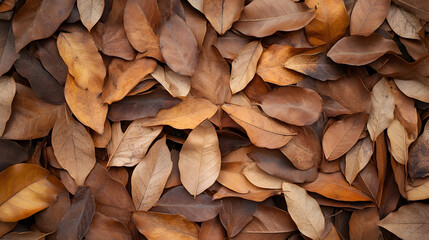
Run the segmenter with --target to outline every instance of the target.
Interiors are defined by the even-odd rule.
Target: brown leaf
[[[380,231],[378,225],[379,220],[379,216],[376,208],[365,208],[367,209],[357,210],[352,213],[349,223],[350,233],[350,240],[371,239],[379,239]]]
[[[162,127],[144,127],[143,122],[141,119],[132,122],[128,127],[125,132],[122,132],[121,125],[120,121],[112,125],[112,137],[110,142],[107,147],[107,151],[109,156],[109,160],[106,166],[115,166],[119,167],[124,166],[131,167],[136,165],[142,160],[146,153],[149,147],[162,130]]]
[[[221,35],[231,28],[232,24],[240,18],[240,15],[244,7],[244,0],[216,0],[214,1],[204,1],[203,6],[203,12],[208,20],[216,31]]]
[[[159,110],[173,107],[181,102],[181,100],[177,98],[173,98],[168,92],[160,88],[142,95],[138,95],[126,97],[122,100],[118,102],[113,103],[109,108],[108,117],[111,121],[124,121],[122,120],[131,121],[146,117],[155,117],[159,111]]]
[[[244,194],[233,191],[226,187],[222,186],[221,186],[213,196],[213,200],[221,199],[226,198],[233,197],[237,197],[253,201],[260,202],[261,202],[272,196],[277,195],[278,195],[282,192],[279,190],[272,190],[255,187],[254,187],[248,191],[250,192]]]
[[[259,147],[264,147],[273,149],[281,147],[285,145],[289,141],[295,133],[288,127],[277,122],[270,118],[269,118],[250,108],[229,104],[223,104],[222,109],[230,115],[232,119],[245,129],[252,143]]]
[[[75,0],[66,0],[61,2],[61,4],[53,0],[40,0],[36,1],[30,1],[25,3],[14,17],[12,22],[12,26],[15,38],[16,53],[18,52],[29,43],[32,41],[49,37],[55,32],[63,21],[67,19],[71,12],[75,3]]]
[[[111,104],[122,99],[147,75],[151,73],[155,70],[156,65],[156,61],[152,59],[147,58],[143,58],[132,61],[126,61],[118,58],[114,58],[109,66],[109,76],[103,88],[103,93],[104,102]]]
[[[390,4],[390,0],[358,0],[355,5],[352,12],[350,22],[350,34],[353,35],[369,36],[381,25],[386,17]]]
[[[91,131],[91,136],[94,143],[94,146],[97,148],[106,148],[111,138],[111,127],[110,122],[106,119],[104,126],[104,130],[103,134],[98,134],[97,132],[93,131]]]
[[[25,232],[11,232],[3,236],[2,239],[7,240],[32,240],[36,239],[37,240],[41,239],[45,239],[46,236],[50,234],[49,233],[45,233],[33,231],[27,231]]]
[[[4,139],[0,139],[0,172],[13,165],[26,161],[29,157],[27,150],[25,149],[20,145],[16,142]]]
[[[2,138],[20,140],[29,140],[43,137],[48,135],[50,130],[52,129],[59,113],[64,107],[63,105],[55,105],[41,101],[36,96],[31,90],[30,88],[20,84],[16,84],[16,94],[12,106],[12,114],[7,124]]]
[[[394,3],[410,11],[423,20],[427,22],[428,20],[429,22],[429,9],[425,1],[419,0],[393,0]]]
[[[114,218],[106,216],[98,212],[96,212],[93,218],[89,229],[85,236],[85,239],[92,240],[113,240],[117,239],[128,240],[132,240],[131,234],[128,228],[122,223]]]
[[[393,31],[400,36],[406,38],[411,39],[415,39],[420,40],[419,32],[423,27],[423,25],[419,18],[411,13],[405,9],[401,8],[396,5],[392,3],[390,6],[386,19]]]
[[[150,210],[152,211],[165,213],[172,214],[179,214],[183,216],[190,221],[198,222],[202,222],[207,221],[217,216],[220,210],[221,205],[221,201],[212,201],[211,197],[205,193],[203,193],[195,197],[195,198],[191,196],[183,186],[177,186],[167,192],[160,198],[155,207]]]
[[[387,217],[381,220],[378,225],[388,230],[396,235],[402,239],[409,240],[421,240],[426,239],[428,231],[429,231],[428,226],[429,219],[428,218],[429,214],[428,213],[429,209],[427,204],[418,202],[405,205],[401,207],[395,212],[390,213]]]
[[[374,61],[386,53],[393,53],[400,54],[400,50],[396,44],[393,40],[383,38],[380,34],[374,33],[367,37],[357,36],[353,36],[345,37],[339,40],[328,52],[327,56],[337,63],[361,66],[370,63]]]
[[[334,160],[340,157],[349,151],[358,140],[360,135],[364,128],[367,121],[367,115],[362,113],[358,113],[356,114],[350,115],[338,121],[336,121],[326,129],[322,139],[322,145],[325,156],[327,160]]]
[[[45,69],[59,82],[61,86],[64,86],[67,78],[68,70],[67,66],[59,54],[58,47],[57,49],[56,39],[52,38],[45,39],[37,42],[36,56],[40,61]]]
[[[203,192],[215,182],[219,174],[221,162],[221,157],[217,135],[213,126],[207,119],[194,129],[189,135],[182,147],[179,158],[179,167],[181,182],[189,193],[195,197],[197,195]]]
[[[56,201],[57,196],[62,192],[64,192],[64,188],[59,180],[51,174],[45,169],[37,165],[24,163],[20,163],[10,167],[0,173],[0,180],[2,183],[2,187],[0,187],[0,222],[15,222],[28,217],[39,211],[44,209]]]
[[[322,81],[331,80],[337,80],[340,78],[345,76],[345,72],[341,66],[335,63],[326,56],[326,53],[309,54],[301,54],[293,56],[286,61],[284,66],[289,69],[296,71],[314,78]]]
[[[237,57],[240,50],[247,44],[251,42],[251,38],[249,38],[241,34],[239,34],[231,30],[229,30],[223,35],[218,37],[214,45],[219,51],[223,57],[229,59],[233,59]]]
[[[258,64],[256,73],[265,81],[278,85],[283,86],[296,83],[303,79],[303,75],[294,71],[285,68],[284,63],[290,58],[295,55],[299,53],[299,51],[291,46],[283,45],[273,44],[263,51]]]
[[[77,6],[82,24],[90,31],[99,20],[102,16],[105,4],[104,0],[92,0],[88,1],[84,0],[77,0]]]
[[[226,237],[225,229],[223,227],[218,217],[213,218],[213,219],[206,221],[201,224],[201,227],[199,235],[199,240],[224,240]]]
[[[75,79],[77,86],[92,93],[101,93],[106,75],[106,70],[102,59],[94,42],[89,34],[82,31],[76,32],[78,31],[70,33],[61,33],[58,37],[57,43],[59,52],[65,63],[67,64],[69,72]]]
[[[0,21],[0,72],[0,76],[9,71],[15,61],[19,56],[16,51],[15,46],[14,35],[12,29],[12,24],[8,21]]]
[[[242,172],[249,181],[254,185],[261,188],[272,189],[281,189],[282,184],[283,180],[280,178],[269,174],[260,168],[257,164],[258,163],[252,162],[254,163],[247,164],[243,170],[242,171]]]
[[[194,223],[190,222],[181,216],[179,215],[171,215],[160,213],[145,212],[141,211],[137,211],[133,213],[133,217],[139,231],[149,239],[158,240],[171,240],[175,239],[192,240],[197,240],[198,238],[199,227]]]
[[[57,239],[73,240],[74,239],[82,239],[85,235],[89,228],[95,213],[95,197],[89,188],[80,187],[72,200],[71,206],[69,210],[64,216],[61,221],[58,228],[57,235]]]
[[[235,23],[233,27],[246,35],[258,37],[264,37],[272,34],[278,31],[292,31],[300,29],[307,25],[315,16],[315,11],[309,8],[303,3],[295,3],[291,1],[261,0],[256,0],[246,5],[239,20]]]
[[[146,126],[169,125],[177,129],[193,129],[206,119],[212,117],[216,112],[218,108],[214,104],[207,100],[190,96],[184,98],[182,102],[173,107],[168,109],[164,109],[160,110],[156,116],[152,118],[145,118],[141,119],[143,125]]]
[[[221,165],[221,170],[217,179],[217,183],[218,182],[229,189],[237,193],[244,194],[260,189],[247,180],[243,173],[244,168],[249,164],[246,162],[223,162]]]
[[[427,83],[427,79],[406,80],[394,79],[394,81],[396,85],[401,91],[402,92],[409,97],[415,99],[425,102],[429,102],[429,96],[428,98],[429,88],[429,84]]]
[[[190,79],[188,76],[184,76],[177,73],[172,70],[167,66],[163,67],[159,64],[152,73],[151,75],[174,97],[185,97],[187,96],[189,92],[191,87],[190,84]]]
[[[265,95],[262,99],[261,106],[265,113],[272,117],[280,120],[286,123],[299,126],[311,125],[319,119],[322,109],[322,98],[313,90],[295,86],[287,86],[285,87],[281,87]]]
[[[1,237],[5,234],[11,231],[16,227],[17,223],[18,222],[12,222],[8,223],[4,222],[0,222],[0,237]],[[219,224],[220,226],[220,223]]]
[[[399,120],[394,119],[390,125],[387,130],[387,133],[389,137],[391,149],[391,153],[392,155],[398,163],[400,163],[404,165],[408,163],[409,146],[414,141],[409,136],[406,130]]]
[[[96,162],[94,147],[94,144],[90,135],[85,128],[78,122],[74,120],[68,109],[64,109],[59,115],[52,132],[52,144],[56,158],[61,167],[68,171],[71,177],[75,180],[78,185],[84,185],[85,180],[89,173],[90,173]]]
[[[311,44],[316,46],[326,44],[333,43],[343,36],[344,36],[349,25],[349,17],[343,1],[341,0],[311,0],[305,2],[308,7],[312,8],[316,8],[315,17],[309,24],[305,26],[305,32],[308,38],[308,40]]]
[[[254,202],[238,198],[227,198],[222,200],[222,208],[219,214],[221,223],[225,228],[227,232],[228,237],[231,238],[235,236],[253,219],[253,215],[257,208],[257,204]]]
[[[108,105],[104,103],[102,98],[100,94],[96,93],[80,88],[74,78],[69,74],[67,78],[65,87],[64,92],[67,104],[72,112],[81,123],[89,127],[101,135],[104,131],[104,124],[107,114],[108,109]]]
[[[191,5],[187,4],[183,4],[184,13],[185,17],[185,21],[188,26],[192,32],[197,42],[198,48],[199,49],[201,49],[203,43],[207,28],[207,23],[206,19],[203,14],[194,9]]]
[[[36,225],[38,229],[43,232],[53,232],[57,230],[61,221],[61,220],[68,211],[71,205],[70,200],[69,193],[65,192],[57,196],[57,201],[46,209],[40,212],[35,215],[35,219]]]
[[[428,154],[427,155],[428,148],[429,124],[426,123],[423,132],[417,139],[410,147],[409,152],[409,158],[408,162],[404,162],[408,165],[408,174],[412,179],[424,177],[428,176],[429,163]]]
[[[340,201],[373,201],[368,196],[349,184],[345,179],[343,175],[339,172],[334,173],[330,174],[319,172],[317,179],[313,182],[304,184],[301,186],[308,191],[317,193],[325,197],[333,199]]]
[[[4,77],[0,77],[0,136],[3,135],[6,125],[11,115],[12,111],[12,103],[15,95],[16,89],[16,85],[14,80],[13,77],[3,76]]]
[[[288,206],[288,210],[291,217],[297,226],[298,230],[303,234],[308,237],[312,239],[323,239],[324,232],[325,226],[325,220],[322,212],[317,202],[311,197],[307,193],[304,189],[294,184],[283,182],[282,188],[285,199]]]
[[[0,3],[0,12],[4,12],[9,11],[13,9],[15,5],[15,1],[13,0],[5,0]]]
[[[369,137],[359,140],[347,153],[345,159],[345,177],[349,184],[352,184],[359,172],[367,165],[370,160],[373,153],[373,144]]]
[[[164,137],[155,143],[147,154],[134,169],[131,179],[131,183],[133,200],[137,210],[146,211],[150,209],[159,199],[172,169],[172,164],[170,152],[166,144],[166,138]]]
[[[147,1],[137,0],[131,0],[126,2],[124,15],[123,20],[125,31],[128,39],[132,46],[138,51],[142,53],[146,56],[153,57],[159,60],[162,58],[159,46],[158,37],[155,35],[154,30],[158,24],[161,16],[158,7],[157,2],[154,0]]]

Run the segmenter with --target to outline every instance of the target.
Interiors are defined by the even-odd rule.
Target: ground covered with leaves
[[[0,0],[0,239],[117,240],[145,239],[164,240],[189,239],[214,240],[383,239],[428,239],[429,227],[429,118],[429,4],[425,0],[76,0]]]

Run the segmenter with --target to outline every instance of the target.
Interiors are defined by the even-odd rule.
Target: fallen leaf
[[[394,79],[394,81],[396,85],[406,96],[425,102],[429,102],[429,98],[427,93],[429,92],[429,85],[428,85],[426,80],[424,79],[408,80]]]
[[[345,160],[345,177],[349,184],[352,184],[359,172],[367,165],[371,158],[373,154],[373,144],[370,138],[366,136],[366,138],[359,140],[350,150],[346,155]]]
[[[156,142],[152,147],[147,154],[139,163],[134,170],[131,179],[131,183],[133,200],[137,210],[146,211],[156,204],[162,193],[168,178],[171,172],[173,163],[172,164],[170,152],[166,144],[166,138],[164,137]]]
[[[0,237],[1,237],[7,233],[11,231],[17,226],[17,222],[12,222],[8,223],[4,222],[1,222],[0,225]],[[220,226],[220,223],[219,224]],[[223,230],[223,227],[222,228]]]
[[[96,212],[93,217],[92,222],[88,231],[85,236],[85,239],[92,240],[96,240],[100,239],[111,240],[120,239],[127,240],[131,240],[132,238],[130,231],[124,224],[114,218],[106,216],[98,212]]]
[[[0,21],[0,56],[0,77],[4,74],[9,71],[13,64],[19,56],[15,48],[14,34],[13,33],[12,29],[12,25],[10,22],[6,21]]]
[[[221,210],[219,214],[220,220],[222,224],[225,228],[227,232],[228,238],[231,238],[235,236],[253,219],[253,215],[257,208],[257,204],[251,201],[246,200],[238,198],[227,198],[222,200],[222,206]]]
[[[377,213],[377,208],[368,208],[360,210],[354,211],[351,217],[349,222],[350,234],[350,240],[371,239],[379,239],[380,233],[381,233],[378,226],[379,218],[378,211]]]
[[[12,112],[12,102],[14,98],[16,90],[16,85],[14,80],[13,77],[1,76],[3,77],[0,77],[0,127],[0,136],[3,135],[4,129],[5,131],[6,124],[10,117]]]
[[[46,236],[50,234],[49,233],[45,233],[32,231],[27,231],[25,232],[11,232],[3,236],[2,239],[9,240],[32,240],[36,239],[37,240],[41,239],[45,239]]]
[[[160,213],[146,212],[141,211],[137,211],[133,213],[133,218],[139,231],[146,237],[149,239],[158,240],[171,240],[175,239],[192,240],[197,240],[198,238],[199,227],[194,223],[190,222],[181,216],[179,215],[172,215]]]
[[[131,167],[136,165],[142,160],[146,153],[149,147],[162,130],[162,127],[145,127],[141,118],[132,122],[128,127],[125,132],[122,132],[121,125],[120,121],[112,125],[112,137],[110,142],[107,147],[107,151],[109,156],[109,160],[107,166],[115,167],[120,167],[124,166]]]
[[[44,68],[59,82],[61,86],[64,86],[65,84],[68,72],[68,68],[67,66],[61,57],[59,53],[55,39],[51,37],[52,38],[45,39],[37,42],[36,57],[38,57]]]
[[[227,237],[226,236],[225,230],[220,221],[218,217],[213,218],[213,219],[206,221],[201,224],[201,228],[199,234],[199,240],[223,240]]]
[[[82,0],[77,0],[77,6],[81,20],[82,24],[90,31],[99,20],[102,16],[105,4],[106,3],[102,0],[92,0],[88,1]]]
[[[229,30],[223,35],[218,37],[214,45],[219,51],[224,58],[231,59],[235,59],[238,55],[239,51],[246,45],[251,42],[251,39],[241,34],[239,34],[231,30]]]
[[[104,130],[103,134],[98,134],[97,132],[93,131],[91,131],[91,136],[94,143],[94,146],[97,148],[106,148],[111,138],[111,127],[110,122],[106,119],[104,126]]]
[[[277,195],[278,195],[282,192],[279,190],[274,190],[259,188],[255,186],[255,187],[249,190],[249,192],[244,194],[233,191],[226,187],[222,186],[221,186],[213,196],[213,200],[222,199],[232,197],[236,197],[245,199],[258,202],[261,202],[272,196]]]
[[[405,38],[412,39],[420,39],[419,33],[423,26],[419,18],[408,11],[392,3],[390,6],[386,19],[393,31],[400,36]]]
[[[239,19],[244,6],[245,0],[216,0],[214,1],[203,1],[203,11],[202,11],[215,30],[222,36],[226,31],[230,29],[233,23]]]
[[[296,3],[292,1],[261,0],[260,0],[255,0],[244,7],[244,9],[240,18],[232,27],[243,33],[250,36],[261,37],[266,37],[278,31],[294,31],[302,28],[314,19],[315,15],[315,11],[309,8],[303,3]]]
[[[221,162],[221,157],[217,135],[213,126],[210,122],[206,120],[192,130],[182,147],[179,158],[179,164],[180,178],[182,183],[188,192],[195,197],[197,195],[203,192],[215,182],[219,174]]]
[[[260,168],[257,164],[257,163],[254,162],[249,164],[242,170],[242,172],[249,181],[254,185],[261,188],[272,189],[281,189],[281,187],[283,180],[280,178],[269,174]]]
[[[381,25],[386,17],[390,4],[390,0],[358,0],[353,9],[350,20],[350,34],[353,35],[369,36]]]
[[[184,76],[177,73],[172,70],[167,66],[163,67],[161,65],[157,65],[157,66],[151,75],[174,97],[185,97],[187,96],[189,92],[191,87],[190,83],[190,79],[188,76]]]
[[[1,172],[9,167],[22,162],[26,161],[29,157],[27,150],[17,143],[17,142],[4,139],[0,139],[0,172]]]
[[[198,48],[200,50],[202,46],[205,36],[207,28],[207,23],[206,19],[203,14],[202,14],[196,10],[189,4],[183,4],[184,13],[185,17],[185,21],[188,26],[192,32],[197,42]]]
[[[391,123],[389,127],[387,129],[387,133],[389,137],[391,149],[391,153],[392,155],[398,163],[400,163],[404,165],[408,163],[409,153],[409,149],[408,149],[410,145],[413,141],[409,136],[406,130],[399,120],[394,119]]]
[[[408,171],[407,171],[409,175],[412,179],[425,177],[429,175],[428,173],[429,165],[429,160],[427,157],[428,146],[427,145],[429,129],[429,126],[426,122],[423,132],[417,139],[410,147],[409,152],[409,158],[407,162],[404,163],[408,166]]]
[[[429,21],[429,13],[428,15],[429,9],[427,5],[426,5],[424,1],[414,0],[393,0],[393,2],[401,7],[405,8],[413,13],[420,18],[425,21]]]
[[[10,167],[0,173],[0,179],[3,184],[0,188],[0,221],[5,222],[15,222],[28,217],[48,207],[55,202],[57,197],[64,189],[60,181],[55,177],[49,173],[49,171],[35,164],[19,163]]]
[[[57,230],[61,221],[61,220],[68,211],[71,205],[70,201],[69,192],[64,192],[57,196],[56,202],[55,202],[46,209],[35,214],[35,219],[36,225],[39,230],[43,232],[53,232]]]

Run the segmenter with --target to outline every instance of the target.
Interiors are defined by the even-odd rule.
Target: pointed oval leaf
[[[350,185],[352,184],[359,172],[367,165],[370,160],[373,153],[373,144],[369,137],[367,137],[358,141],[350,150],[346,155],[345,162],[345,176]]]
[[[89,229],[85,236],[85,239],[92,240],[96,240],[100,239],[111,240],[119,239],[124,240],[131,240],[133,239],[129,229],[122,223],[115,218],[106,216],[98,212],[96,212],[93,218]]]
[[[386,17],[390,4],[390,0],[358,0],[355,5],[352,12],[350,22],[350,34],[353,35],[369,36],[382,24]]]
[[[242,9],[243,11],[245,0],[215,0],[213,1],[204,1],[203,6],[203,12],[207,19],[218,33],[222,35],[231,28],[232,24],[239,19]]]
[[[388,11],[386,19],[393,31],[400,36],[406,38],[411,39],[415,39],[420,40],[419,32],[423,27],[423,25],[419,18],[408,11],[392,3]]]
[[[154,78],[174,97],[185,97],[187,96],[189,92],[191,87],[190,83],[190,79],[188,76],[184,76],[177,73],[172,70],[167,66],[163,67],[161,65],[157,65],[157,66],[151,75]]]
[[[82,24],[89,30],[87,31],[91,31],[92,27],[98,22],[102,15],[104,10],[104,6],[105,4],[104,0],[77,0],[77,6]]]
[[[1,78],[0,76],[0,136],[3,135],[4,129],[5,131],[6,124],[10,117],[12,112],[12,102],[14,98],[16,90],[16,85],[14,80],[13,77],[2,76]]]

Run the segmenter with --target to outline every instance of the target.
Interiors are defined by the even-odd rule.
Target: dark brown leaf
[[[228,237],[230,238],[235,236],[253,219],[253,215],[258,205],[254,202],[238,198],[226,198],[222,200],[222,208],[220,212],[220,219],[227,232]]]

